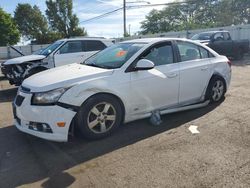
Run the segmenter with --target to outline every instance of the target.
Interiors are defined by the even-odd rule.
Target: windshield
[[[58,41],[54,42],[54,43],[50,45],[46,48],[41,51],[40,51],[39,55],[43,55],[47,56],[48,55],[60,46],[63,42],[64,41]]]
[[[88,59],[84,62],[82,63],[84,64],[97,67],[111,69],[119,68],[129,59],[145,45],[145,43],[118,43],[120,44],[115,44],[101,51]]]
[[[194,40],[210,40],[213,33],[202,33],[194,35],[191,39]]]

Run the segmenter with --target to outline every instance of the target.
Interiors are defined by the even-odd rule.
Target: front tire
[[[47,70],[48,69],[42,68],[35,68],[30,70],[29,71],[27,75],[26,75],[24,79],[28,78],[29,77],[40,72]]]
[[[98,139],[103,138],[110,135],[111,134],[117,129],[122,122],[123,113],[122,110],[121,106],[118,100],[115,98],[109,95],[105,94],[101,94],[92,97],[85,102],[80,109],[77,116],[77,124],[81,134],[86,138],[91,139]]]
[[[223,100],[226,92],[226,85],[224,81],[221,77],[216,76],[211,79],[207,89],[206,98],[210,100],[210,103],[215,103],[219,102]]]

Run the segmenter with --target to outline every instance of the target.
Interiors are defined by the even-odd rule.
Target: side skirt
[[[174,108],[160,109],[157,110],[160,111],[161,116],[162,115],[172,113],[188,110],[204,107],[208,105],[210,101],[208,99],[207,101],[200,103],[198,103],[190,105],[182,106]],[[147,112],[149,113],[139,114],[138,114],[126,120],[125,119],[125,123],[126,123],[136,120],[147,118],[151,116],[152,114],[152,112]],[[155,111],[157,111],[156,109]]]
[[[193,104],[193,105],[184,106],[172,109],[168,109],[160,111],[162,113],[160,114],[165,114],[177,112],[181,111],[190,110],[192,109],[204,107],[208,105],[210,101],[208,100],[202,103]]]

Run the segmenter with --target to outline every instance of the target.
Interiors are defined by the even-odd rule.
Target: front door
[[[130,91],[132,98],[130,99],[131,105],[133,109],[129,109],[131,113],[145,113],[150,112],[154,110],[162,109],[178,104],[179,80],[179,64],[174,61],[173,49],[170,42],[164,42],[156,45],[147,50],[143,54],[139,59],[147,59],[151,61],[155,64],[154,68],[150,70],[144,70],[131,72],[131,78]]]
[[[55,66],[56,67],[73,63],[79,63],[83,61],[84,57],[83,45],[81,41],[68,41],[54,54],[54,58]]]

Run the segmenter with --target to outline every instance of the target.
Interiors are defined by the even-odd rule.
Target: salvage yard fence
[[[225,30],[229,31],[233,40],[248,39],[250,40],[250,24],[245,24],[247,25],[238,25],[234,26],[222,27],[203,29],[191,30],[186,31],[172,32],[154,34],[146,35],[139,35],[123,38],[116,39],[117,42],[121,41],[134,39],[138,38],[165,37],[186,38],[190,38],[194,35],[201,32],[217,30]],[[28,55],[29,55],[42,49],[47,47],[49,45],[47,44],[43,44],[41,45],[32,45],[20,46],[16,46],[14,47],[23,53],[23,54]],[[0,59],[8,59],[21,56],[21,55],[9,47],[0,47]]]
[[[37,52],[44,48],[45,48],[50,44],[44,44],[40,45],[31,45],[19,46],[15,46],[13,47],[20,51],[25,55],[29,55]],[[9,59],[11,58],[20,57],[21,55],[10,47],[8,46],[6,47],[0,47],[0,59]]]
[[[194,35],[202,32],[211,31],[224,30],[229,31],[233,40],[248,39],[250,40],[250,24],[245,24],[247,25],[238,25],[234,26],[220,27],[203,29],[191,30],[185,31],[171,32],[161,33],[146,35],[133,36],[125,38],[121,38],[120,41],[134,39],[139,38],[164,37],[184,38],[190,38]]]

